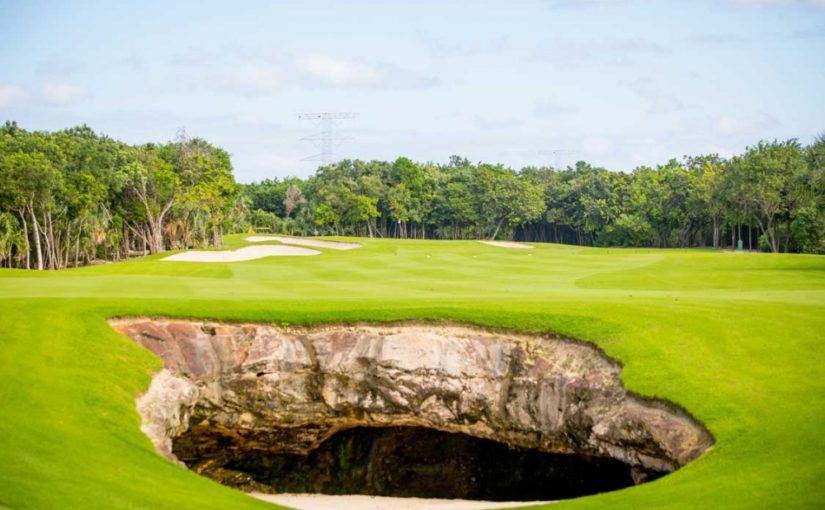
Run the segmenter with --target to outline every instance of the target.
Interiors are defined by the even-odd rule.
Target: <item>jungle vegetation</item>
[[[401,157],[392,162],[348,160],[321,167],[308,178],[269,179],[246,185],[235,183],[229,153],[200,138],[190,138],[182,130],[174,140],[164,144],[127,145],[83,126],[54,132],[26,131],[11,121],[0,127],[0,267],[55,269],[185,248],[222,246],[223,234],[253,230],[300,235],[340,235],[432,239],[506,239],[594,246],[654,247],[734,247],[741,241],[746,248],[775,252],[825,253],[825,134],[806,147],[795,140],[761,141],[730,159],[713,154],[676,158],[656,167],[639,167],[630,172],[611,171],[580,161],[561,170],[547,166],[516,169],[452,156],[446,164],[420,163]]]

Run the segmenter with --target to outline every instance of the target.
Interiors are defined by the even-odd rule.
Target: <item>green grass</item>
[[[272,258],[233,264],[169,263],[150,257],[120,263],[48,273],[0,270],[0,508],[259,509],[274,508],[196,475],[161,458],[140,431],[134,400],[161,365],[157,358],[107,327],[106,318],[121,315],[177,316],[299,324],[364,320],[447,319],[527,331],[555,332],[595,342],[624,363],[623,381],[634,392],[663,397],[681,404],[708,426],[717,440],[716,446],[699,460],[663,479],[627,490],[564,502],[551,508],[822,508],[825,498],[825,257],[680,251],[592,249],[540,244],[533,250],[510,250],[469,242],[366,240],[366,247],[346,252],[328,250],[316,257]],[[228,239],[232,248],[243,245],[242,235]]]

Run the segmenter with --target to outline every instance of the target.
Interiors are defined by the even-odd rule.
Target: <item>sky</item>
[[[825,0],[713,0],[691,1],[638,0],[432,1],[280,1],[186,2],[145,0],[137,2],[89,1],[67,2],[0,0],[0,121],[13,120],[28,130],[53,130],[83,124],[127,143],[166,142],[181,129],[230,151],[239,182],[312,174],[320,162],[305,159],[321,152],[312,137],[320,128],[315,121],[298,118],[306,112],[352,112],[356,117],[335,123],[335,157],[392,160],[402,155],[420,161],[446,162],[452,155],[519,168],[528,165],[564,166],[581,160],[613,170],[629,171],[640,165],[656,165],[687,154],[737,154],[760,140],[797,138],[805,145],[825,131]]]

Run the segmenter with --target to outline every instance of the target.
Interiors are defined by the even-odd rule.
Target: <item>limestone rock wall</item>
[[[138,403],[144,429],[161,453],[173,459],[171,442],[185,431],[199,431],[197,448],[253,449],[284,453],[308,453],[336,432],[354,427],[416,425],[499,441],[516,447],[617,459],[643,471],[669,472],[696,458],[714,442],[707,430],[687,414],[671,405],[628,395],[620,381],[621,366],[591,345],[561,339],[495,332],[455,325],[417,324],[330,326],[311,328],[281,328],[259,324],[235,324],[138,318],[111,320],[112,326],[161,357],[166,365]]]

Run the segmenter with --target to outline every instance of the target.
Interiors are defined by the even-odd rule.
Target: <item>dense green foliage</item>
[[[629,173],[613,172],[581,162],[565,169],[526,167],[517,172],[499,165],[475,164],[454,156],[447,165],[419,164],[402,157],[394,162],[348,160],[321,168],[308,179],[269,180],[243,187],[254,226],[291,233],[314,233],[364,235],[385,237],[449,239],[503,238],[585,245],[650,247],[734,246],[742,239],[746,247],[775,251],[825,253],[825,136],[807,148],[794,141],[761,143],[728,160],[712,155],[673,160],[656,168],[640,167]],[[286,207],[289,190],[303,199],[297,206]]]
[[[742,254],[693,250],[611,249],[539,244],[532,250],[509,250],[467,241],[361,239],[365,247],[349,251],[326,250],[317,257],[276,257],[241,263],[191,263],[160,261],[160,255],[48,273],[0,269],[0,507],[19,510],[52,508],[209,509],[274,508],[181,468],[157,454],[141,431],[134,398],[145,390],[162,361],[106,325],[108,316],[173,316],[294,324],[367,320],[454,320],[523,331],[556,332],[594,342],[624,364],[622,379],[630,391],[670,399],[682,405],[710,428],[718,443],[700,459],[672,475],[636,488],[549,505],[553,509],[595,509],[820,508],[825,500],[825,361],[821,344],[825,323],[825,259],[819,256]],[[243,236],[226,236],[227,248],[241,247]]]
[[[748,248],[777,252],[825,253],[825,135],[806,148],[794,141],[761,143],[728,160],[712,155],[673,160],[656,168],[640,167],[629,173],[613,172],[581,162],[565,169],[527,167],[519,170],[452,157],[448,164],[417,163],[402,157],[393,162],[349,160],[320,168],[309,178],[272,179],[244,186],[235,184],[229,154],[201,139],[190,139],[182,132],[173,143],[130,146],[96,133],[86,126],[50,133],[25,131],[9,121],[0,128],[0,267],[54,269],[175,249],[221,245],[223,233],[255,230],[307,235],[324,234],[433,239],[463,239],[498,238],[595,246],[655,247],[736,246],[739,240]]]
[[[86,126],[50,133],[25,131],[13,123],[6,123],[0,130],[0,266],[53,269],[84,264],[97,259],[119,260],[133,254],[157,253],[168,248],[183,248],[204,245],[220,246],[226,223],[234,230],[237,190],[228,153],[200,139],[189,139],[181,132],[176,141],[162,145],[131,146],[97,134]]]

